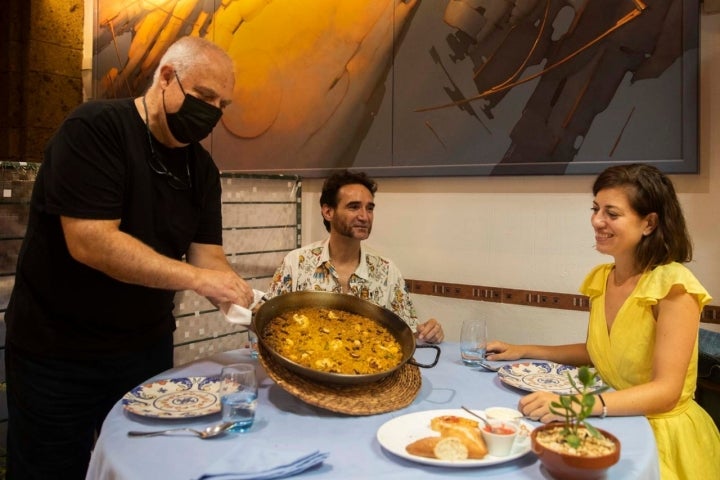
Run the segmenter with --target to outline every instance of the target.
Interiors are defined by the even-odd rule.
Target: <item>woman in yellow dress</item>
[[[597,415],[646,415],[655,434],[662,480],[710,478],[720,479],[720,434],[712,419],[693,399],[697,376],[698,334],[701,309],[712,300],[707,291],[683,263],[692,260],[692,246],[680,205],[671,181],[655,167],[642,164],[612,166],[600,174],[593,185],[594,197],[591,220],[594,229],[597,251],[614,257],[614,263],[597,266],[587,276],[580,289],[592,301],[586,343],[552,346],[530,345],[514,345],[496,341],[488,344],[488,360],[510,360],[522,358],[537,358],[576,366],[592,364],[605,382],[615,390],[602,394],[603,404],[596,400],[593,413]],[[522,398],[518,407],[524,414],[546,423],[560,418],[549,411],[550,402],[558,400],[557,395],[547,392],[534,392]]]

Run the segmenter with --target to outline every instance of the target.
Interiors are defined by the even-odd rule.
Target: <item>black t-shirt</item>
[[[167,178],[154,172],[147,163],[151,153],[147,130],[131,99],[86,102],[72,112],[49,142],[34,186],[27,232],[20,253],[14,287],[5,317],[8,342],[21,349],[41,355],[68,358],[86,358],[88,353],[100,355],[129,352],[146,347],[174,330],[175,322],[172,315],[174,292],[120,282],[71,258],[64,239],[59,216],[89,219],[120,219],[120,228],[166,256],[181,260],[191,242],[222,245],[220,174],[209,154],[198,144],[164,153],[179,157],[164,162],[181,178],[187,177],[183,156],[188,160],[192,183],[192,189],[180,190],[173,188]]]

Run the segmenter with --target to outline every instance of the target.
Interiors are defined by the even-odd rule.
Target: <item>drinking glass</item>
[[[481,365],[484,360],[486,351],[487,333],[486,321],[483,319],[464,320],[461,330],[460,345],[461,359],[466,366],[476,367]]]
[[[258,338],[256,334],[252,331],[248,329],[247,333],[250,350],[251,358],[257,359],[259,354],[258,351]]]
[[[222,367],[220,379],[221,383],[220,390],[222,409],[222,418],[224,422],[233,422],[234,426],[228,430],[232,432],[246,432],[253,426],[257,401],[257,382],[255,370],[255,366],[247,363],[239,363]]]

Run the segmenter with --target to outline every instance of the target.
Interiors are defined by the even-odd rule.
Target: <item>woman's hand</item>
[[[559,402],[559,396],[549,392],[534,392],[521,398],[518,403],[518,410],[531,419],[539,421],[543,423],[548,423],[552,421],[564,421],[563,417],[550,412],[550,406],[551,402]]]
[[[524,357],[524,351],[520,348],[521,346],[510,344],[503,342],[494,340],[489,342],[488,343],[486,349],[486,359],[490,361],[511,360],[519,359]]]

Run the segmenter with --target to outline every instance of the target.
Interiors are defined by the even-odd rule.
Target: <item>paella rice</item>
[[[318,307],[306,307],[286,312],[276,317],[266,325],[262,334],[264,342],[282,356],[305,367],[320,371],[343,374],[372,374],[387,371],[399,365],[403,354],[401,346],[391,332],[384,326],[366,317],[341,310]]]

